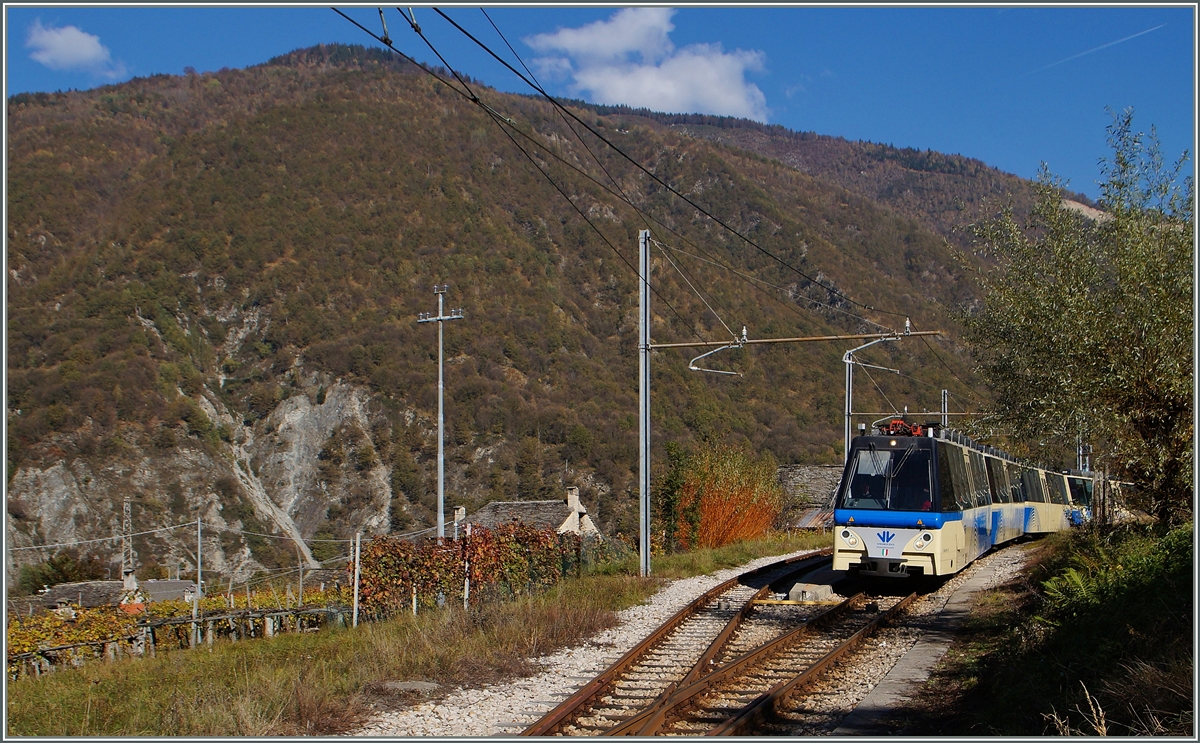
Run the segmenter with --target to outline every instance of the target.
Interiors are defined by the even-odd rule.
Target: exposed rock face
[[[81,458],[62,460],[44,469],[29,467],[18,469],[7,491],[10,507],[6,516],[6,542],[13,547],[67,543],[111,537],[122,533],[123,500],[127,497],[133,502],[133,532],[163,531],[134,538],[141,552],[153,552],[162,565],[192,564],[196,538],[195,519],[198,513],[214,532],[223,527],[238,527],[222,518],[223,504],[213,490],[213,482],[228,471],[228,462],[190,441],[168,452],[140,451],[103,463]],[[205,539],[203,558],[205,569],[226,573],[231,571],[242,577],[261,567],[239,543],[225,550],[220,539]],[[41,562],[54,552],[50,549],[10,551],[7,566],[10,581],[21,564]],[[120,539],[81,547],[82,552],[111,556],[110,560],[119,564],[122,546]],[[20,504],[15,515],[11,503]]]
[[[207,389],[193,399],[210,419],[233,433],[215,448],[181,432],[177,446],[163,451],[143,442],[116,456],[63,458],[45,467],[24,466],[15,473],[7,489],[6,542],[13,547],[69,543],[113,537],[122,533],[123,499],[131,499],[134,533],[164,530],[134,538],[142,565],[149,559],[164,566],[194,568],[197,514],[204,520],[203,569],[241,580],[264,567],[241,532],[265,529],[284,538],[269,541],[292,555],[298,549],[310,568],[319,564],[303,541],[323,528],[332,533],[382,533],[388,530],[392,493],[389,481],[390,469],[371,453],[389,442],[373,440],[371,397],[365,389],[311,375],[302,389],[280,403],[269,415],[249,426],[237,418]],[[349,431],[363,455],[336,468],[320,469],[320,454],[339,431]],[[54,553],[50,549],[9,552],[6,569],[10,581],[16,578],[20,565],[41,562]],[[87,545],[86,551],[120,563],[121,540]]]

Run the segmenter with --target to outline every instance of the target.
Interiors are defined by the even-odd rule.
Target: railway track
[[[662,713],[638,730],[635,734],[738,735],[762,734],[777,735],[792,728],[791,724],[783,715],[802,707],[805,695],[824,691],[816,688],[822,678],[878,628],[905,610],[918,596],[913,593],[884,609],[863,594],[852,597],[820,618],[727,664],[691,689],[682,689],[664,704]]]
[[[831,550],[827,550],[778,562],[741,575],[711,589],[672,617],[648,637],[522,733],[528,736],[559,735],[595,735],[608,733],[654,705],[671,693],[692,683],[717,666],[737,647],[736,640],[740,629],[763,622],[754,617],[754,602],[768,596],[773,582],[787,581],[829,563]]]

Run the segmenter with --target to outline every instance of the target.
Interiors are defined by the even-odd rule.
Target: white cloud
[[[87,33],[74,26],[45,28],[38,18],[30,28],[25,46],[34,50],[30,55],[32,59],[53,70],[79,71],[88,72],[111,79],[119,78],[126,74],[126,67],[119,61],[113,61],[109,50],[101,44],[98,37]]]
[[[743,117],[766,122],[768,113],[763,92],[745,79],[746,72],[763,71],[764,54],[757,51],[724,52],[720,44],[695,44],[676,50],[668,35],[675,29],[670,20],[676,10],[667,8],[632,8],[621,10],[605,20],[523,39],[530,47],[548,55],[537,60],[540,71],[556,79],[569,79],[572,93],[597,103],[622,104],[667,112],[703,113]]]

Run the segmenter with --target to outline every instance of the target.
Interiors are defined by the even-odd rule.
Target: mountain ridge
[[[946,386],[965,404],[976,392],[952,312],[975,298],[940,228],[832,181],[743,147],[729,148],[697,132],[579,108],[639,162],[739,230],[763,251],[721,229],[614,155],[585,150],[547,103],[480,87],[477,92],[537,143],[522,153],[483,113],[413,68],[361,47],[333,46],[299,50],[246,70],[143,78],[93,91],[9,98],[9,488],[6,534],[14,545],[115,533],[122,493],[133,494],[135,521],[162,527],[202,512],[232,528],[204,553],[236,575],[294,560],[294,552],[240,532],[296,529],[307,539],[420,528],[432,522],[436,335],[414,320],[434,306],[433,284],[450,283],[449,306],[466,308],[466,319],[447,326],[447,506],[477,507],[490,499],[542,498],[578,484],[589,510],[608,533],[635,531],[636,405],[636,232],[649,224],[656,239],[654,341],[713,339],[742,324],[757,338],[877,331],[887,323],[948,331],[940,343],[882,344],[876,352],[906,374],[865,380],[864,401],[935,409]],[[686,352],[655,352],[654,445],[723,440],[773,455],[780,464],[837,462],[841,436],[843,348],[817,344],[724,353],[745,376],[738,381],[688,372]],[[141,542],[139,553],[163,566],[186,555],[185,542],[169,534]],[[595,156],[653,223],[563,165],[564,160],[606,182]],[[868,312],[844,297],[893,310],[900,316]],[[730,264],[753,283],[712,266]],[[78,504],[72,516],[48,503]]]

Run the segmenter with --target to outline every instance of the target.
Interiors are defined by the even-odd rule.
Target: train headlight
[[[853,546],[857,545],[858,541],[854,534],[847,529],[843,529],[840,535],[842,538],[848,545]]]
[[[918,550],[923,550],[932,540],[932,535],[927,532],[920,535],[915,541],[913,547]]]

